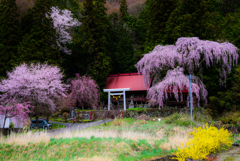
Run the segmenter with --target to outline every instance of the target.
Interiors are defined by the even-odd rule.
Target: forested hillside
[[[131,0],[33,0],[1,0],[0,9],[0,79],[7,77],[6,72],[11,70],[14,67],[23,63],[38,62],[51,64],[60,66],[65,76],[65,80],[75,76],[75,73],[91,76],[97,82],[101,89],[104,88],[106,78],[109,74],[129,72],[137,72],[135,65],[145,54],[149,52],[158,44],[166,45],[175,43],[179,37],[198,37],[203,40],[209,40],[221,42],[231,42],[240,49],[240,0]],[[210,101],[209,109],[216,115],[226,110],[240,109],[239,100],[240,89],[239,86],[240,76],[239,65],[232,70],[232,74],[227,79],[226,86],[220,86],[218,70],[220,66],[216,65],[209,69],[203,69],[203,81],[208,91],[208,98]]]

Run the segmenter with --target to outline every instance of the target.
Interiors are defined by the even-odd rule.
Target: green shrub
[[[12,122],[9,124],[9,128],[12,129],[14,128],[14,124]]]
[[[174,124],[178,126],[188,127],[193,126],[195,127],[196,125],[194,122],[189,119],[184,119],[186,120],[179,120],[175,121],[175,123]]]
[[[138,108],[130,108],[126,110],[131,111],[135,111],[140,112],[148,109],[144,108],[136,107]]]
[[[57,118],[61,113],[62,112],[57,112],[50,117],[54,118]]]
[[[177,126],[182,126],[187,127],[191,126],[195,126],[197,125],[193,122],[191,120],[189,115],[181,113],[175,113],[165,118],[165,123],[168,124],[173,124]]]
[[[211,122],[212,120],[212,118],[210,114],[208,109],[205,109],[201,107],[197,107],[199,108],[194,108],[193,113],[193,118],[195,121],[202,122],[206,122],[204,123],[208,122]]]
[[[174,122],[183,116],[180,116],[184,114],[175,113],[171,115],[166,118],[165,123],[170,124],[174,123]]]
[[[221,116],[219,120],[225,124],[229,124],[240,125],[240,112],[227,112],[229,113],[225,113],[222,117]]]

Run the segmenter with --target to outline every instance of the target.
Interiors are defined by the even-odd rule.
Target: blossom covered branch
[[[189,91],[189,79],[184,76],[183,72],[184,68],[188,70],[189,74],[193,74],[196,69],[202,69],[202,62],[204,61],[207,68],[215,64],[219,64],[221,69],[220,74],[220,80],[226,81],[227,74],[231,73],[231,68],[238,63],[238,48],[232,44],[228,42],[222,43],[206,40],[200,40],[198,37],[186,38],[183,37],[178,39],[175,45],[165,45],[167,46],[160,45],[156,46],[153,51],[147,54],[135,65],[139,73],[143,73],[144,83],[150,83],[150,77],[154,75],[154,80],[159,80],[160,77],[159,73],[163,70],[169,70],[165,78],[157,83],[153,82],[153,87],[149,88],[147,98],[150,99],[150,105],[159,105],[159,107],[163,107],[163,101],[168,98],[167,91],[171,90],[175,97],[178,102],[179,100],[179,93],[181,94],[184,88],[187,88]],[[204,84],[198,79],[195,85],[193,82],[193,93],[195,93],[199,103],[200,97],[206,102],[207,91]],[[179,65],[181,67],[174,68]],[[189,94],[188,99],[189,101]]]
[[[61,10],[57,7],[53,7],[51,8],[52,12],[51,11],[50,15],[53,20],[53,25],[57,32],[57,39],[58,37],[57,43],[61,50],[66,53],[69,54],[71,54],[71,50],[67,49],[66,44],[71,42],[72,38],[70,35],[69,30],[74,27],[79,26],[81,25],[81,21],[80,23],[77,19],[74,19],[72,14],[71,11],[67,10],[68,9],[62,10]],[[48,17],[47,13],[46,16]]]

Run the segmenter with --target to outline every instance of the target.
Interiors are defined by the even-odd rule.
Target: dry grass
[[[118,126],[122,126],[126,124],[124,121],[125,120],[119,119],[114,119],[113,121],[113,125]]]
[[[90,161],[106,161],[119,160],[124,160],[128,156],[130,160],[135,157],[147,157],[148,154],[142,153],[144,151],[154,156],[160,156],[164,154],[157,150],[162,150],[169,153],[178,146],[179,146],[188,141],[187,134],[188,132],[192,131],[192,128],[172,126],[164,123],[165,122],[138,120],[132,119],[126,118],[128,119],[117,119],[111,122],[107,123],[107,126],[99,126],[71,132],[67,129],[63,129],[57,133],[49,133],[43,132],[35,133],[29,132],[18,135],[14,134],[6,138],[4,137],[0,138],[0,144],[4,143],[11,145],[13,149],[20,145],[27,147],[32,147],[28,150],[29,155],[34,155],[30,158],[36,158],[35,151],[41,151],[43,146],[47,148],[38,154],[43,160],[49,158],[62,159],[68,157],[66,153],[76,154],[76,152],[82,156],[77,156],[73,160]],[[18,155],[23,159],[24,148],[22,148],[22,153],[15,152],[12,156]],[[4,155],[5,159],[13,159],[15,158],[8,155]],[[50,141],[51,138],[55,138],[51,142]],[[158,151],[153,152],[153,148]],[[46,144],[38,144],[42,142]],[[5,148],[5,152],[9,149]],[[59,148],[62,152],[59,153]],[[33,144],[29,144],[30,141]]]
[[[105,131],[101,130],[98,130],[88,129],[75,132],[71,132],[67,131],[67,130],[61,133],[54,136],[49,136],[51,135],[43,132],[35,133],[33,133],[29,132],[24,134],[18,135],[14,134],[7,138],[1,138],[0,143],[3,143],[19,145],[28,145],[29,142],[36,143],[45,142],[43,143],[48,143],[50,140],[50,138],[71,138],[78,137],[91,138],[91,136],[103,138],[111,138],[109,137],[115,138],[119,137],[121,138],[125,138],[137,141],[137,140],[142,139],[148,140],[149,144],[150,143],[155,140],[158,140],[167,138],[164,127],[158,131],[156,129],[156,136],[153,136],[146,133],[139,133],[130,131],[110,130]],[[176,148],[176,146],[181,146],[183,142],[184,143],[188,141],[187,133],[193,130],[191,129],[182,128],[178,127],[174,127],[171,131],[172,135],[168,137],[169,141],[164,143],[160,145],[160,148],[164,150],[171,150],[171,148]],[[122,149],[123,151],[128,149],[132,149],[126,144],[124,143],[120,143],[116,145],[118,149]],[[108,158],[103,158],[99,157],[101,158],[93,158],[98,160],[105,159],[110,159]],[[144,120],[141,121],[141,122],[137,122],[139,123],[143,122]]]
[[[171,150],[172,147],[173,149],[177,147],[177,146],[181,146],[184,143],[188,141],[188,137],[187,133],[191,132],[193,130],[192,128],[186,129],[185,129],[178,127],[174,127],[172,131],[171,130],[172,134],[169,138],[168,136],[169,141],[164,143],[160,145],[160,149],[161,148],[164,150]],[[157,134],[155,135],[162,136],[165,134],[164,129],[162,129],[156,133]]]
[[[19,145],[28,145],[29,142],[36,143],[41,143],[39,142],[48,143],[50,141],[50,137],[47,133],[41,132],[37,133],[27,132],[28,133],[19,134],[15,134],[13,133],[8,137],[7,138],[3,137],[0,138],[0,143],[14,144]]]
[[[111,130],[104,131],[100,130],[84,130],[73,133],[67,131],[61,134],[54,136],[54,138],[67,138],[80,137],[91,138],[91,136],[103,138],[108,138],[112,137],[113,138],[117,138],[117,137],[130,139],[135,140],[143,139],[150,140],[154,140],[159,139],[159,137],[155,137],[145,133],[140,133],[129,131]]]
[[[91,158],[82,158],[82,157],[74,159],[74,160],[85,161],[112,161],[112,159],[107,157],[95,156]]]
[[[133,124],[147,124],[147,121],[143,120],[139,121],[141,122],[136,122]]]

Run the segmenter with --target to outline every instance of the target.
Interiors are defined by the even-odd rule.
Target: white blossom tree
[[[57,66],[52,66],[45,64],[35,64],[37,65],[32,64],[28,65],[24,63],[24,64],[18,66],[11,71],[7,73],[8,78],[1,80],[0,85],[0,90],[3,94],[0,97],[0,103],[4,105],[8,104],[11,100],[15,100],[20,103],[25,102],[31,102],[31,105],[34,106],[34,112],[36,116],[37,124],[38,127],[38,120],[39,114],[49,110],[52,112],[56,109],[55,102],[61,95],[66,97],[65,90],[66,90],[65,86],[61,81],[63,75],[60,70]]]
[[[72,38],[70,34],[70,30],[74,27],[79,26],[82,24],[76,19],[74,19],[72,14],[71,11],[67,10],[68,9],[62,10],[61,11],[58,7],[54,7],[54,5],[51,9],[52,11],[50,14],[50,15],[53,20],[53,25],[57,32],[57,43],[61,50],[66,53],[69,54],[71,54],[71,50],[66,47],[67,42],[68,43],[71,43]],[[48,17],[47,13],[46,16]]]
[[[163,101],[168,97],[166,93],[169,87],[173,89],[174,96],[178,102],[178,94],[182,92],[183,88],[189,88],[189,82],[188,78],[183,75],[184,69],[187,69],[188,74],[192,74],[198,70],[202,70],[203,61],[207,68],[215,64],[219,64],[220,68],[219,72],[221,81],[225,83],[227,75],[231,72],[231,67],[238,63],[238,51],[237,47],[232,44],[228,42],[220,43],[212,41],[204,40],[200,40],[198,37],[186,38],[183,37],[178,39],[175,45],[167,45],[165,46],[159,45],[154,48],[154,50],[144,56],[135,66],[137,67],[138,71],[143,73],[144,79],[145,82],[150,80],[150,75],[154,76],[153,86],[150,89],[149,88],[147,98],[151,100],[149,101],[150,105],[154,105],[158,104],[160,110],[160,107],[163,107]],[[207,91],[204,84],[202,83],[200,79],[195,79],[195,84],[193,84],[193,91],[196,95],[199,103],[200,97],[206,102]],[[162,70],[169,70],[166,76],[163,80],[159,80],[160,74]],[[179,66],[176,68],[174,67]],[[189,94],[188,99],[189,101]]]

